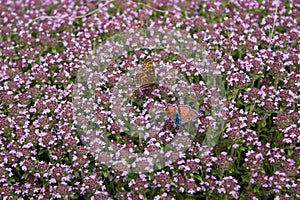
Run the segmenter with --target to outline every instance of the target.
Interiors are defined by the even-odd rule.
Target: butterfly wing
[[[136,29],[138,29],[142,27],[142,21],[138,21],[136,25]]]
[[[143,73],[139,72],[135,75],[135,82],[137,86],[138,87],[142,87],[147,81],[147,75]]]
[[[198,114],[196,110],[192,109],[188,106],[184,105],[180,105],[179,107],[178,105],[178,111],[180,115],[182,122],[180,123],[185,123],[194,119],[197,118]]]
[[[138,29],[142,28],[145,29],[148,27],[149,27],[150,23],[149,18],[145,17],[143,17],[137,22],[136,27]]]
[[[155,72],[154,65],[153,67],[153,62],[151,58],[147,58],[143,63],[142,69],[144,73],[148,76],[151,81],[154,82],[156,81]]]
[[[168,117],[173,120],[174,120],[176,112],[176,107],[172,105],[168,105],[166,108],[166,112]]]
[[[153,64],[153,62],[151,58],[148,58],[143,62],[142,71],[143,69],[143,73],[138,73],[135,78],[136,80],[137,86],[141,88],[145,88],[150,86],[154,86],[156,85],[156,81],[155,70]]]
[[[196,110],[192,109],[190,111],[189,117],[189,121],[191,121],[195,119],[198,119],[196,118],[200,115],[199,114]]]

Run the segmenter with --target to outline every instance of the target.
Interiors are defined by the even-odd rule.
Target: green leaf
[[[48,153],[48,149],[44,148],[42,148],[38,151],[38,155],[41,155],[45,153]]]
[[[29,175],[29,172],[25,172],[25,174],[23,176],[25,180],[26,180]]]
[[[266,120],[262,120],[261,123],[261,127],[264,127],[262,128],[266,127],[267,123]]]
[[[199,175],[194,175],[193,177],[198,180],[201,181],[203,180],[201,176]]]

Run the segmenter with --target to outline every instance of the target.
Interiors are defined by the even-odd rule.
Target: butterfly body
[[[143,63],[142,70],[142,72],[138,72],[135,76],[135,81],[137,86],[140,88],[152,87],[156,85],[156,81],[155,70],[153,64],[153,62],[151,58],[147,58]]]
[[[176,106],[172,105],[168,105],[166,108],[166,112],[168,117],[173,120],[176,125],[176,126],[180,126],[180,125],[195,119],[196,117],[197,119],[198,114],[196,110],[190,108],[189,106],[183,105]]]
[[[174,121],[177,127],[178,126],[181,124],[181,120],[182,121],[180,116],[178,112],[176,112],[174,119]]]

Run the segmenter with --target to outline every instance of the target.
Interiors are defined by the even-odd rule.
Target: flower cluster
[[[4,199],[221,199],[300,199],[300,193],[300,92],[300,5],[299,1],[258,1],[254,0],[210,1],[203,0],[161,1],[156,0],[138,1],[71,1],[9,1],[1,1],[0,14],[0,196]],[[147,78],[151,78],[142,61],[149,57],[153,60],[156,82],[149,87],[136,87],[135,76],[141,71]],[[183,123],[179,125],[167,115],[165,109],[169,105],[183,105],[198,114],[186,122],[184,113],[180,111]],[[122,33],[129,37],[118,38]],[[138,23],[145,23],[138,29]]]

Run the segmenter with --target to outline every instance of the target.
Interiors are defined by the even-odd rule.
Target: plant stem
[[[276,0],[276,4],[275,15],[274,17],[272,29],[270,33],[269,38],[271,40],[273,36],[275,25],[277,18],[278,4],[279,4],[278,0]]]
[[[79,19],[82,18],[87,17],[96,13],[102,8],[115,1],[112,0],[110,1],[109,1],[102,5],[101,7],[94,10],[83,15],[75,16],[75,19]],[[45,15],[47,16],[40,16],[30,21],[28,24],[29,25],[33,22],[40,19],[44,18],[45,19],[62,19],[67,17],[70,15],[56,16],[49,16]]]

